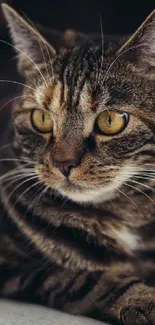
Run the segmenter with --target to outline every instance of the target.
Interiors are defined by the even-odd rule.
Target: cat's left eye
[[[129,120],[129,114],[123,112],[111,111],[103,111],[98,117],[96,121],[96,126],[97,130],[105,135],[110,136],[115,135],[123,131],[127,125]]]
[[[31,121],[33,128],[37,131],[41,133],[50,133],[52,131],[53,127],[53,122],[49,114],[37,109],[36,109],[32,111],[31,116]]]

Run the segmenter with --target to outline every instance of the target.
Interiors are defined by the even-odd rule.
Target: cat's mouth
[[[99,188],[94,188],[84,185],[79,185],[70,180],[66,179],[57,189],[60,194],[76,202],[81,202],[79,203],[85,202],[83,203],[91,202],[89,203],[98,202],[102,202],[105,200],[112,198],[114,193],[113,193],[112,189],[107,187]]]
[[[82,192],[81,191],[83,192],[89,189],[85,187],[74,183],[74,182],[67,178],[60,187],[62,187],[60,188],[67,191],[71,191],[75,192],[78,191]]]

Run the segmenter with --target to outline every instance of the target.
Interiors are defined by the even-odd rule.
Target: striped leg
[[[111,315],[114,319],[118,319],[122,325],[155,325],[155,288],[148,287],[142,283],[131,282],[123,288],[114,290],[112,295],[111,295],[110,299],[108,298],[105,305],[105,299],[98,305],[98,310],[99,308],[101,315],[103,312],[103,319],[107,318]],[[116,322],[113,323],[116,324]]]
[[[29,267],[28,264],[21,263],[17,265],[10,265],[5,262],[0,265],[0,294],[5,297],[14,297],[21,300],[26,300],[30,302],[35,302],[42,303],[72,314],[89,316],[110,324],[120,325],[155,325],[155,289],[142,284],[137,277],[114,274],[109,276],[108,272],[88,272],[86,271],[72,272],[56,266],[51,266],[44,269],[34,269]]]
[[[124,325],[155,325],[155,288],[149,287],[140,282],[137,278],[133,277],[128,278],[116,279],[113,281],[106,277],[106,274],[97,273],[95,274],[83,274],[78,275],[68,283],[62,292],[55,296],[54,302],[54,306],[58,307],[62,305],[62,309],[70,313],[81,314],[115,325],[119,324]]]

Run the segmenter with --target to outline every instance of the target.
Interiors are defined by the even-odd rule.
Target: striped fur
[[[121,41],[117,45],[106,41],[104,48],[93,39],[71,32],[62,39],[64,45],[57,51],[11,8],[3,4],[4,13],[8,21],[13,41],[18,52],[18,67],[24,78],[25,86],[14,107],[12,117],[2,141],[4,145],[0,162],[0,196],[1,200],[0,207],[1,214],[0,223],[0,291],[2,296],[48,305],[75,314],[82,314],[114,324],[134,325],[139,324],[146,325],[155,323],[155,238],[154,234],[155,192],[154,186],[155,176],[155,121],[154,117],[155,99],[154,57],[155,53],[155,16],[154,11],[128,42],[120,48]],[[94,127],[97,116],[105,110],[123,111],[129,113],[129,123],[122,133],[107,137],[96,132]],[[30,116],[32,111],[36,108],[48,113],[53,118],[53,134],[40,134],[33,129]],[[53,161],[79,161],[72,169],[68,182]],[[5,145],[11,141],[11,146]],[[66,39],[68,46],[64,46]]]

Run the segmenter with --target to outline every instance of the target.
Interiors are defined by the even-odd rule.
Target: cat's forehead
[[[38,104],[43,108],[49,110],[55,111],[55,113],[61,110],[75,111],[77,110],[81,112],[92,112],[97,108],[97,103],[101,104],[98,106],[104,106],[109,99],[109,94],[107,85],[102,85],[105,73],[108,66],[107,59],[103,59],[101,56],[101,48],[96,49],[91,47],[89,48],[76,48],[72,50],[57,58],[53,64],[53,69],[50,83],[47,85],[43,84],[37,88],[36,96]]]
[[[91,113],[96,110],[98,114],[105,109],[110,108],[127,110],[129,105],[138,108],[145,106],[150,108],[154,106],[155,97],[153,96],[152,87],[154,90],[154,82],[146,79],[144,75],[141,75],[134,72],[131,65],[123,59],[124,60],[117,60],[113,55],[109,56],[103,54],[100,48],[96,49],[92,48],[88,49],[76,49],[68,52],[56,59],[53,65],[53,70],[51,76],[51,81],[49,82],[49,76],[45,77],[47,82],[36,87],[36,92],[35,94],[37,105],[40,109],[49,110],[54,113],[66,112]],[[45,75],[46,73],[46,69],[44,69]]]
[[[55,114],[60,114],[60,112],[67,112],[72,113],[70,112],[92,113],[97,111],[95,110],[103,110],[109,99],[109,95],[107,87],[103,87],[102,92],[98,98],[94,97],[91,85],[89,81],[85,81],[82,88],[83,89],[79,88],[72,90],[69,85],[65,83],[61,80],[57,80],[54,82],[48,85],[50,86],[43,85],[38,88],[35,95],[38,107],[45,110],[50,111]]]

